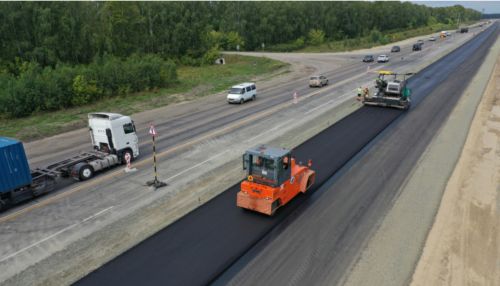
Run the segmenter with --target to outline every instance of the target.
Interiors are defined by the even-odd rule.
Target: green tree
[[[311,29],[308,34],[308,40],[310,44],[315,46],[320,45],[323,43],[324,43],[325,38],[325,34],[322,30],[316,29]]]

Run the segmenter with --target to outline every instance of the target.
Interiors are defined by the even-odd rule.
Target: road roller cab
[[[260,146],[250,149],[243,155],[243,169],[247,170],[247,178],[242,181],[240,191],[237,195],[237,206],[243,208],[256,211],[264,214],[271,215],[280,207],[286,204],[297,195],[301,192],[304,193],[313,185],[315,178],[315,172],[310,169],[311,161],[309,161],[308,166],[297,164],[295,159],[291,154],[290,150],[282,148],[278,148],[261,145]]]

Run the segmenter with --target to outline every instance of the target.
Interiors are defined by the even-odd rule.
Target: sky
[[[480,12],[484,9],[484,13],[487,14],[496,13],[500,13],[500,1],[410,1],[417,4],[422,4],[433,7],[437,7],[452,6],[457,4],[462,6],[468,8],[474,9]]]

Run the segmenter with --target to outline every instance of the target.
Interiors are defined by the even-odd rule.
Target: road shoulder
[[[496,68],[490,79],[488,86],[475,116],[466,142],[460,158],[446,187],[436,219],[427,239],[423,252],[412,279],[412,285],[500,285],[500,268],[498,264],[500,253],[500,216],[498,216],[500,197],[499,189],[500,181],[500,58],[497,58]]]

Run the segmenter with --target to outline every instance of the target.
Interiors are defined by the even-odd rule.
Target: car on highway
[[[325,76],[321,75],[314,75],[316,76],[311,76],[309,82],[309,87],[322,87],[326,85],[328,85],[329,81],[328,80]]]
[[[436,41],[436,37],[435,36],[431,36],[429,39],[429,41]]]
[[[422,50],[422,44],[420,43],[415,43],[412,48],[413,51],[418,51]]]
[[[394,46],[391,48],[391,52],[400,52],[400,46]]]
[[[257,95],[255,83],[243,83],[231,87],[231,88],[228,93],[227,98],[227,102],[230,103],[237,103],[241,104],[247,101],[251,100],[255,100]]]
[[[417,43],[423,45],[424,44],[424,40],[421,40],[421,39],[417,41]]]
[[[364,55],[363,62],[373,62],[374,60],[374,59],[373,55],[366,55],[365,57]]]
[[[386,55],[379,55],[377,59],[377,62],[380,63],[385,63],[389,61],[389,57]]]

